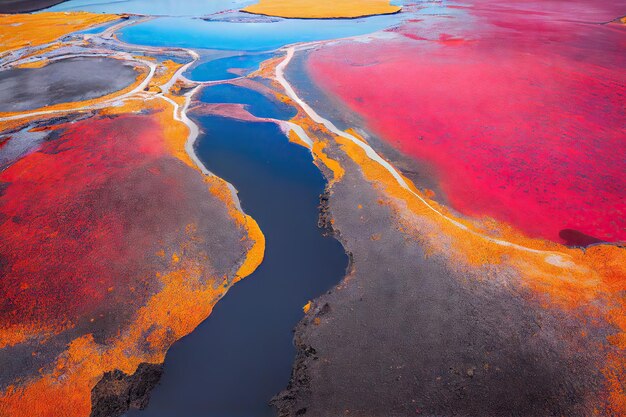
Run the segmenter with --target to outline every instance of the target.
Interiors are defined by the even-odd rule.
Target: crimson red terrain
[[[149,233],[128,235],[130,223],[148,206],[136,199],[135,206],[117,204],[128,189],[124,184],[130,177],[150,168],[149,164],[165,152],[157,139],[160,135],[159,126],[147,118],[139,125],[136,115],[114,119],[91,120],[70,125],[61,138],[46,143],[39,151],[19,160],[0,174],[0,178],[5,188],[0,198],[0,211],[2,218],[0,245],[5,258],[2,267],[4,279],[2,290],[4,305],[2,312],[3,320],[24,324],[35,320],[43,322],[48,326],[62,325],[95,308],[106,298],[112,303],[119,288],[128,293],[128,285],[135,285],[148,273],[141,268],[146,248],[151,246]],[[139,146],[128,146],[131,141]],[[159,215],[155,210],[150,216]]]
[[[115,335],[149,296],[160,289],[155,273],[169,270],[171,258],[188,239],[190,224],[199,230],[213,227],[204,218],[214,204],[206,184],[198,173],[170,154],[159,120],[152,115],[123,115],[114,117],[93,118],[62,126],[38,150],[19,159],[0,174],[0,271],[2,275],[0,315],[2,319],[1,329],[17,332],[13,344],[40,334],[42,330],[54,334],[69,328],[83,327],[101,337]],[[187,244],[189,254],[201,250]]]
[[[379,39],[366,43],[343,43],[319,49],[311,54],[307,67],[314,80],[347,103],[351,109],[364,116],[370,129],[384,140],[432,169],[449,204],[461,213],[476,217],[488,216],[508,222],[528,235],[571,244],[626,240],[626,214],[624,208],[626,163],[623,154],[626,120],[623,107],[625,92],[624,24],[614,20],[624,14],[624,4],[598,4],[594,1],[520,1],[503,5],[479,0],[470,4],[439,9],[436,16],[430,15],[409,21],[394,31],[398,35],[391,39]]]

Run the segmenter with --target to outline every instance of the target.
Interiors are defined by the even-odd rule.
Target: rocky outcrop
[[[150,392],[158,383],[161,377],[163,368],[163,364],[155,364],[143,363],[138,366],[137,370],[134,374],[129,375],[119,370],[107,372],[93,389],[91,398],[92,406],[91,417],[115,417],[120,416],[131,409],[143,409],[147,406],[150,396]]]

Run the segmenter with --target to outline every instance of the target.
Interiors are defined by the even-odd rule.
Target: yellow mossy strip
[[[311,149],[307,143],[305,143],[293,130],[289,132],[288,137],[289,141],[293,143],[303,147],[307,149]]]
[[[23,127],[27,126],[31,122],[38,119],[38,117],[34,116],[32,117],[27,117],[20,119],[4,121],[0,121],[0,132],[11,130],[16,130]]]
[[[251,217],[243,212],[236,206],[232,192],[225,181],[219,177],[211,176],[204,179],[209,185],[209,191],[227,205],[229,214],[240,226],[245,229],[248,239],[252,244],[248,249],[247,256],[236,272],[235,277],[231,285],[251,274],[261,263],[264,257],[265,247],[265,238],[257,222]]]
[[[290,132],[288,137],[291,142],[298,144],[310,149],[314,162],[324,165],[332,174],[332,178],[328,178],[328,186],[330,187],[344,176],[345,171],[341,164],[327,155],[325,151],[327,143],[318,138],[324,134],[328,134],[327,130],[309,119],[302,109],[298,108],[298,113],[290,121],[302,127],[305,132],[313,139],[313,145],[311,148],[299,138],[297,134],[293,131]],[[285,102],[294,105],[293,101],[284,95],[279,96]]]
[[[390,5],[389,0],[260,0],[257,4],[251,5],[244,8],[242,10],[249,13],[288,18],[309,18],[313,19],[338,18],[353,18],[366,16],[398,13],[402,7]]]
[[[39,60],[21,64],[16,66],[18,68],[41,68],[46,66],[49,62],[48,60],[44,58]]]
[[[70,33],[85,29],[89,27],[119,19],[118,15],[87,13],[89,12],[46,12],[48,13],[24,14],[0,15],[0,48],[0,52],[7,52],[29,46],[36,46],[46,44]]]

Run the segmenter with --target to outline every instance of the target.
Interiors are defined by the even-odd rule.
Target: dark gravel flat
[[[132,67],[119,60],[107,58],[72,58],[53,62],[41,68],[22,68],[12,69],[0,72],[0,112],[12,112],[30,110],[60,103],[88,100],[112,93],[124,88],[129,85],[135,80],[137,73]]]
[[[66,0],[0,0],[0,13],[25,13],[32,12],[45,9],[47,8],[64,2]]]

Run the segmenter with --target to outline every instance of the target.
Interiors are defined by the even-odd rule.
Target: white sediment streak
[[[180,79],[186,78],[182,75],[185,71],[199,59],[199,55],[195,51],[188,49],[184,49],[192,58],[192,60],[181,67],[176,72],[168,82],[162,86],[162,90],[165,92],[169,91],[174,83]]]
[[[185,152],[203,174],[209,176],[214,176],[197,156],[194,149],[194,145],[199,135],[199,127],[186,115],[191,102],[191,98],[202,85],[217,84],[233,80],[228,80],[213,82],[197,82],[188,80],[183,74],[189,67],[197,62],[199,58],[198,53],[191,49],[177,48],[188,53],[192,60],[179,68],[166,83],[160,86],[161,92],[157,93],[145,91],[155,74],[157,67],[156,63],[138,58],[127,52],[117,52],[115,56],[128,62],[142,63],[150,69],[145,79],[129,92],[92,105],[68,109],[45,110],[22,113],[12,116],[0,117],[0,122],[38,116],[62,113],[71,113],[106,108],[122,102],[130,98],[134,99],[151,100],[159,97],[171,104],[173,109],[173,119],[186,125],[189,130],[188,136],[184,146]],[[102,34],[85,35],[86,39],[97,37],[105,39],[113,39],[116,43],[128,45],[113,37],[114,32],[125,26],[139,23],[151,19],[147,17],[133,21],[123,21],[106,29]],[[184,103],[181,107],[178,103],[167,96],[174,84],[179,80],[191,83],[196,86],[183,95]],[[76,57],[111,57],[110,53],[103,52],[85,53],[70,54],[49,59],[52,61]],[[232,195],[233,201],[239,211],[243,212],[238,197],[236,188],[231,184],[225,181]],[[160,52],[160,48],[146,47],[140,47],[145,51]],[[300,127],[294,125],[295,129]]]
[[[400,186],[417,198],[428,208],[452,224],[461,229],[496,244],[532,253],[541,254],[549,254],[545,261],[554,264],[555,262],[555,256],[568,255],[559,252],[538,250],[488,236],[471,229],[462,223],[445,215],[430,204],[418,194],[413,191],[404,179],[390,163],[383,158],[369,145],[353,135],[339,129],[330,121],[322,117],[297,95],[295,91],[286,79],[283,72],[293,57],[296,48],[292,46],[286,49],[286,56],[276,67],[275,78],[283,87],[290,98],[299,105],[314,122],[323,125],[331,132],[336,135],[349,140],[364,150],[367,156],[372,160],[376,162],[389,172]],[[563,265],[567,265],[564,261]]]
[[[199,135],[199,127],[190,119],[189,119],[186,113],[191,101],[191,97],[199,87],[197,87],[185,94],[186,99],[185,104],[181,110],[181,118],[183,123],[184,123],[189,127],[190,131],[188,138],[185,144],[185,150],[201,171],[206,175],[213,175],[197,156],[194,149],[194,145]]]
[[[199,55],[194,51],[189,49],[184,50],[192,57],[191,61],[179,68],[168,82],[162,86],[162,92],[159,96],[170,102],[174,106],[173,115],[174,119],[185,124],[189,130],[188,138],[185,143],[185,150],[189,157],[196,165],[200,169],[202,173],[209,176],[215,175],[210,172],[196,154],[194,149],[194,145],[199,135],[199,128],[187,115],[187,111],[191,102],[191,98],[200,87],[196,85],[193,89],[184,94],[185,101],[182,108],[174,101],[165,96],[177,80],[184,78],[183,73],[199,59]]]
[[[289,121],[283,121],[276,120],[287,137],[290,131],[294,131],[297,135],[307,146],[311,151],[313,147],[313,141],[304,130],[301,126]]]

